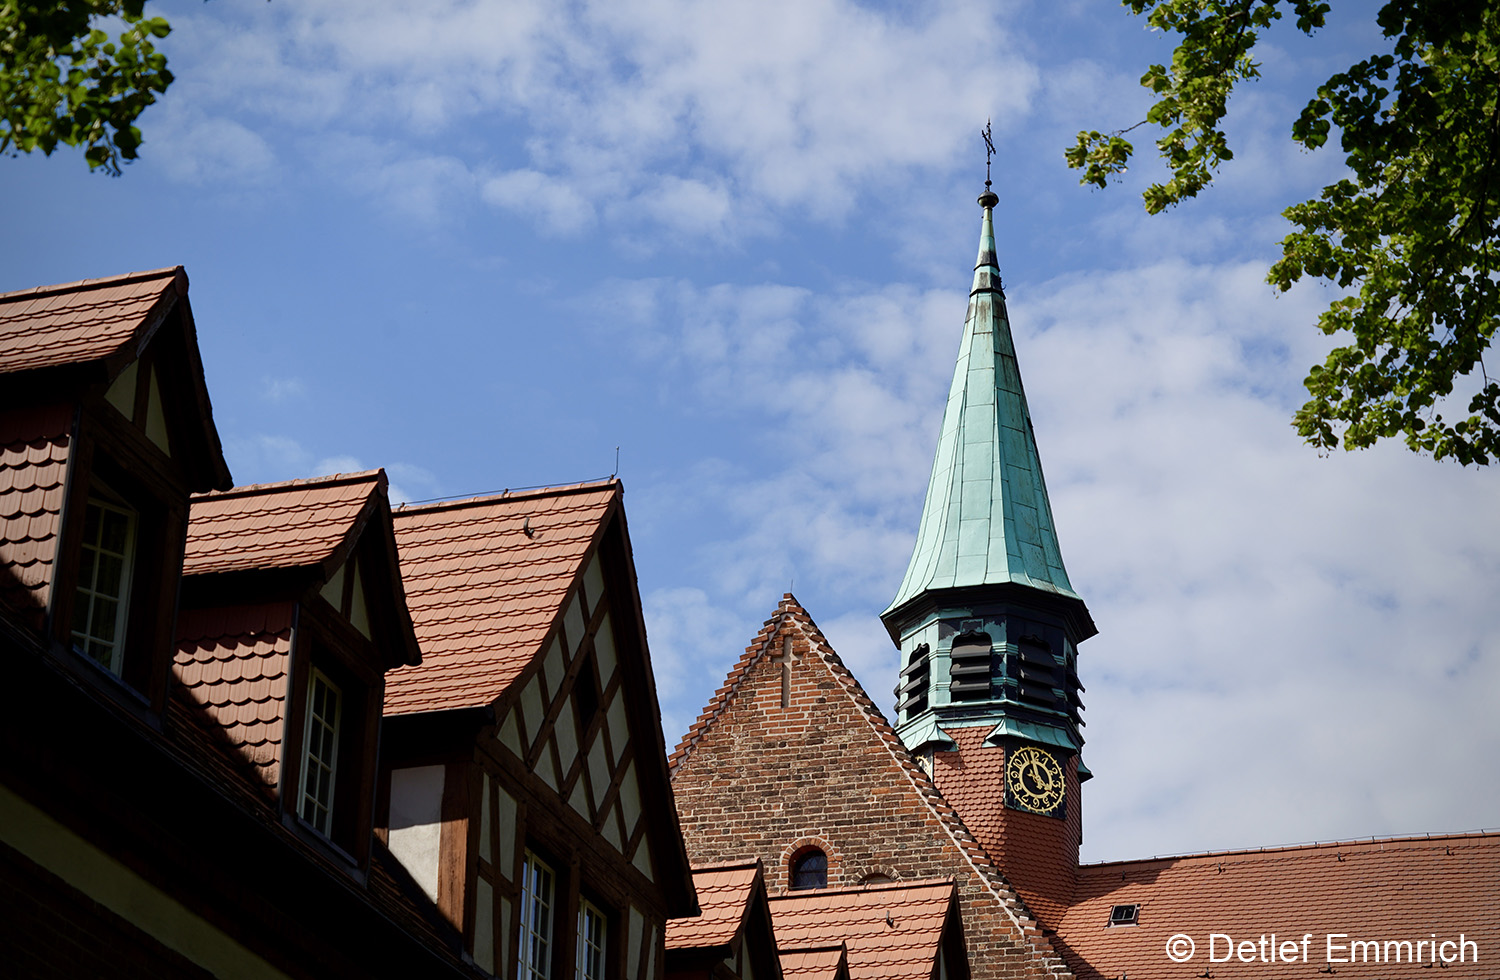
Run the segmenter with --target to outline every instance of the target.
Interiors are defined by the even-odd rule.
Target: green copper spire
[[[982,233],[965,328],[946,408],[915,548],[908,570],[887,615],[929,590],[1013,583],[1076,599],[1062,561],[1014,349],[996,256],[992,211],[998,199],[987,190],[979,200],[983,207]]]
[[[982,234],[967,316],[914,552],[897,596],[881,618],[901,651],[900,679],[896,688],[897,734],[914,753],[952,746],[951,731],[984,725],[987,745],[1031,744],[1072,757],[1084,746],[1076,646],[1097,632],[1084,602],[1074,591],[1063,565],[1013,345],[996,256],[992,214],[999,199],[988,188],[978,201],[983,207]]]

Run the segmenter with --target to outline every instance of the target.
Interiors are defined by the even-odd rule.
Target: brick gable
[[[953,878],[957,883],[974,980],[1071,976],[1020,899],[913,758],[802,607],[787,594],[671,757],[673,784],[690,859],[699,864],[758,858],[766,864],[767,887],[775,894],[787,890],[790,857],[808,843],[822,848],[829,857],[828,886],[857,886],[873,874],[899,879]]]

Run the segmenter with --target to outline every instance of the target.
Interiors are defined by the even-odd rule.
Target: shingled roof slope
[[[47,608],[63,507],[67,465],[70,451],[72,412],[68,406],[23,409],[0,416],[0,603],[20,613],[33,628],[40,628],[39,612]]]
[[[622,491],[616,480],[401,508],[393,513],[407,599],[423,656],[422,665],[388,673],[385,712],[395,714],[484,706],[495,700],[538,653]]]
[[[254,570],[319,566],[355,540],[372,497],[386,486],[383,469],[311,479],[237,487],[228,491],[195,495],[192,499],[183,573],[189,575]]]
[[[154,316],[167,307],[173,297],[187,294],[187,279],[180,266],[0,294],[0,374],[99,360],[109,357],[137,337],[138,332],[153,326]]]
[[[946,880],[927,880],[843,889],[836,888],[801,891],[772,897],[770,903],[778,946],[786,948],[821,945],[840,940],[846,945],[850,980],[930,980],[947,918],[957,899],[954,882]]]
[[[1126,974],[1133,980],[1175,980],[1211,971],[1216,980],[1266,980],[1270,975],[1309,976],[1336,971],[1337,980],[1382,980],[1432,967],[1427,964],[1328,961],[1327,935],[1342,933],[1350,940],[1457,940],[1460,934],[1475,942],[1481,962],[1440,964],[1444,980],[1494,978],[1500,945],[1500,832],[1463,835],[1381,839],[1088,865],[1081,868],[1077,899],[1059,924],[1058,941],[1079,980],[1109,980]],[[1259,943],[1262,934],[1298,942],[1295,965],[1230,961],[1209,963],[1209,937],[1213,932]],[[1167,940],[1181,932],[1196,942],[1195,958],[1178,965],[1165,956]],[[1109,927],[1113,905],[1140,904],[1138,926]],[[1301,937],[1311,932],[1308,963],[1301,963]],[[1216,956],[1225,953],[1221,939]]]
[[[750,907],[757,879],[761,877],[761,864],[757,861],[693,866],[692,875],[701,913],[698,917],[668,919],[665,932],[665,949],[677,949],[710,947],[728,945],[739,932]]]
[[[835,945],[791,949],[782,947],[778,952],[784,980],[839,980],[848,976],[847,944],[841,942]]]
[[[181,694],[194,702],[200,722],[210,724],[242,761],[250,764],[260,781],[269,788],[277,785],[295,604],[289,602],[253,606],[183,611],[178,619],[174,672]]]
[[[792,621],[809,640],[811,652],[821,660],[872,731],[909,786],[982,885],[983,891],[994,901],[1018,933],[1026,937],[1034,965],[1040,973],[1060,978],[1070,977],[1066,964],[1044,935],[1040,925],[980,843],[899,739],[893,728],[821,632],[808,613],[791,593],[785,593],[774,615],[768,619],[668,759],[674,774],[691,760],[692,753],[724,713],[752,667],[774,653],[772,646],[785,621]]]

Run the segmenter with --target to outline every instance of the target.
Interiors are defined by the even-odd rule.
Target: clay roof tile
[[[503,692],[540,650],[621,490],[618,481],[505,493],[501,495],[397,508],[394,519],[403,579],[424,663],[388,673],[385,708],[388,714],[486,705]],[[571,514],[571,520],[536,519],[542,512]]]

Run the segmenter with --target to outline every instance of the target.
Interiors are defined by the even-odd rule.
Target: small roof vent
[[[1117,926],[1138,925],[1140,905],[1136,904],[1114,905],[1111,910],[1109,926]]]

